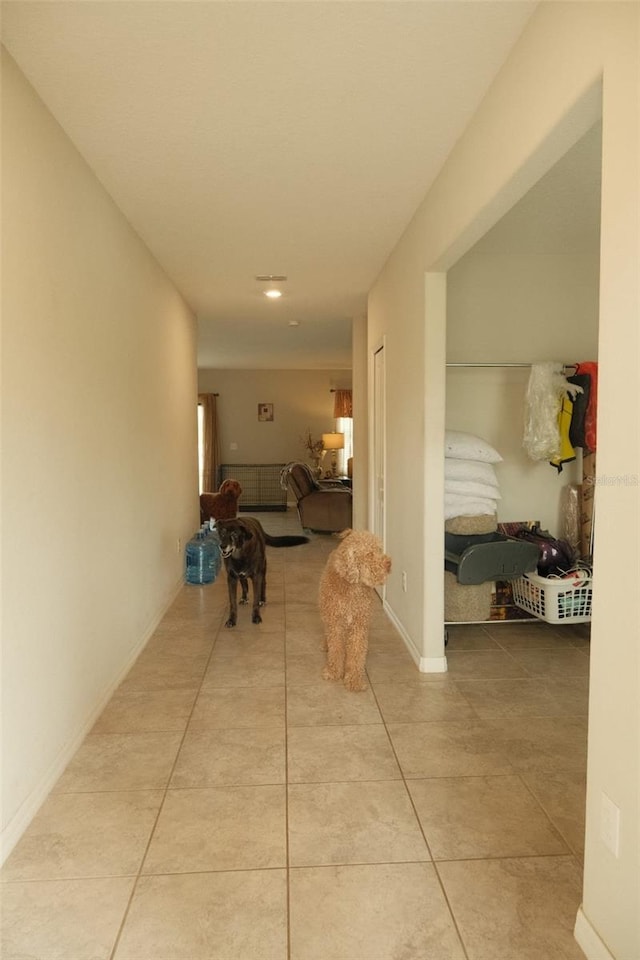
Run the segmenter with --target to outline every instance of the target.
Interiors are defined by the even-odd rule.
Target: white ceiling
[[[366,294],[537,4],[498,0],[336,0],[276,2],[250,0],[46,2],[13,0],[2,4],[2,42],[199,317],[199,366],[218,368],[350,368],[351,360],[350,319],[366,311]],[[288,277],[282,301],[268,302],[254,276],[283,273]]]

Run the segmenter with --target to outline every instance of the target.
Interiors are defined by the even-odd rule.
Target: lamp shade
[[[344,433],[331,432],[333,433],[323,433],[322,436],[323,445],[326,450],[336,450],[344,448]]]

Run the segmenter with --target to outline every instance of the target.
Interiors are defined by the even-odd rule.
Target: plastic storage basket
[[[513,600],[518,607],[547,622],[555,624],[588,622],[591,618],[592,592],[592,581],[578,575],[562,579],[549,579],[529,572],[522,577],[512,581]]]

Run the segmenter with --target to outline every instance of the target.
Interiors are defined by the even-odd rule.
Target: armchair
[[[352,492],[340,484],[319,482],[315,480],[307,464],[300,462],[294,462],[286,466],[282,474],[282,483],[290,487],[296,498],[298,513],[302,527],[317,532],[325,533],[338,532],[351,527],[352,519]]]

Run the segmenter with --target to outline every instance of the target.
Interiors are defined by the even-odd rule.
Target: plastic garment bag
[[[561,454],[561,440],[558,417],[563,397],[568,393],[572,397],[581,392],[581,388],[568,382],[562,371],[562,364],[555,361],[549,361],[532,365],[525,398],[525,409],[523,447],[531,459],[551,461],[558,459]]]

